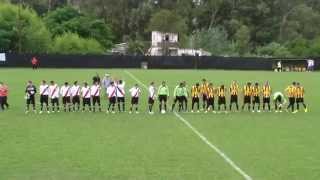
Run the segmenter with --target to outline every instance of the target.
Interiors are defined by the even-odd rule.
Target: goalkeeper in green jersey
[[[172,111],[174,111],[175,105],[178,101],[179,109],[179,113],[183,108],[182,106],[184,93],[183,88],[183,83],[180,83],[179,85],[175,87],[173,95],[174,99],[175,98],[173,103],[172,106]]]
[[[163,81],[161,85],[158,89],[158,93],[159,105],[159,109],[161,113],[165,113],[167,110],[167,102],[169,95],[169,90],[168,86],[167,86],[165,81]]]
[[[282,112],[282,107],[285,105],[286,101],[285,96],[280,92],[275,92],[273,95],[273,99],[275,106],[275,112]]]

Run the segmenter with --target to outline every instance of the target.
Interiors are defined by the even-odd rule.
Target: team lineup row
[[[250,111],[255,112],[261,112],[261,103],[263,111],[271,111],[271,98],[274,104],[274,110],[281,113],[283,105],[286,104],[286,97],[280,92],[273,93],[268,81],[262,87],[257,83],[251,84],[249,81],[242,89],[235,80],[232,82],[228,90],[224,85],[217,87],[203,79],[201,84],[197,83],[191,87],[189,92],[185,82],[181,82],[174,88],[173,95],[174,98],[171,109],[173,112],[177,103],[178,105],[178,111],[188,111],[188,98],[191,97],[191,112],[200,112],[200,110],[207,112],[223,112],[227,112],[226,94],[230,95],[229,111],[235,110],[239,112],[239,94],[243,94],[243,100],[242,111],[246,108]],[[81,88],[76,80],[71,87],[67,81],[64,85],[60,87],[53,81],[48,84],[43,80],[39,88],[40,102],[40,114],[45,110],[49,113],[51,112],[60,111],[59,98],[62,97],[63,111],[77,111],[81,110],[98,111],[102,111],[100,98],[102,89],[99,81],[94,82],[90,87],[86,81]],[[124,81],[120,80],[118,81],[110,81],[108,85],[104,87],[109,101],[106,113],[110,112],[115,113],[115,106],[118,105],[119,112],[125,112],[125,100],[126,94]],[[159,111],[164,114],[167,110],[167,103],[169,96],[169,89],[164,80],[157,89],[154,82],[151,82],[148,91],[148,112],[153,115],[153,105],[158,98],[159,106]],[[304,88],[298,83],[294,82],[284,90],[289,101],[287,109],[294,113],[298,113],[301,103],[303,106],[306,113],[307,107],[304,102]],[[30,80],[26,88],[26,113],[28,113],[31,105],[34,111],[36,110],[35,103],[35,96],[37,93],[37,89]],[[129,91],[131,98],[130,114],[133,111],[138,112],[139,97],[141,96],[141,90],[138,84],[135,84]],[[215,99],[217,96],[217,109],[215,106]],[[200,107],[200,99],[202,99],[202,109]],[[82,110],[80,107],[82,104]],[[81,99],[82,103],[80,104]]]

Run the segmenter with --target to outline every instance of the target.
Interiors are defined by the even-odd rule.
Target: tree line
[[[183,48],[193,48],[206,50],[217,56],[236,56],[249,57],[253,56],[270,57],[307,57],[320,55],[320,0],[248,0],[244,1],[238,0],[0,0],[0,50],[14,52],[50,53],[71,54],[103,54],[108,53],[115,43],[128,42],[130,54],[143,54],[150,46],[151,31],[155,30],[167,32],[175,32],[179,34],[179,46]]]

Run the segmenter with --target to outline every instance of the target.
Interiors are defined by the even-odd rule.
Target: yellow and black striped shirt
[[[243,93],[244,91],[244,96],[251,96],[252,94],[252,87],[250,86],[244,86]]]
[[[191,92],[192,97],[200,97],[201,91],[200,87],[194,86],[192,86],[191,91]]]
[[[208,87],[207,92],[208,92],[208,96],[209,98],[213,98],[215,94],[215,89],[212,87]]]
[[[236,84],[232,84],[230,87],[230,94],[233,95],[238,95],[239,91],[239,86]]]
[[[296,87],[291,85],[287,87],[285,91],[287,92],[287,96],[291,98],[291,97],[295,97],[296,95]]]
[[[252,91],[252,95],[256,97],[261,95],[260,94],[261,91],[259,86],[254,86]]]
[[[218,96],[221,97],[225,97],[225,91],[226,93],[225,89],[220,87],[218,90]]]
[[[272,91],[270,86],[265,85],[264,87],[263,85],[262,91],[264,99],[265,98],[269,98],[271,95],[271,93]]]
[[[208,90],[209,84],[207,83],[203,83],[205,84],[200,85],[201,94],[204,95],[208,95]]]
[[[304,88],[300,86],[301,87],[297,87],[296,90],[296,97],[299,98],[303,98],[304,96],[304,92],[305,94],[304,89]]]

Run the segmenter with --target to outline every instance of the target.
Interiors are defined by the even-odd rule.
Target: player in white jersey
[[[44,79],[41,84],[39,90],[40,88],[40,112],[38,113],[42,114],[43,110],[44,104],[46,105],[46,109],[48,113],[50,113],[49,108],[49,86]]]
[[[84,113],[86,106],[87,105],[89,109],[89,112],[91,112],[91,91],[90,87],[89,87],[87,82],[85,82],[83,87],[81,89],[81,93],[83,101],[83,107],[82,109]]]
[[[107,109],[107,113],[111,112],[110,111],[110,108],[112,108],[112,113],[116,113],[114,112],[116,100],[116,93],[117,89],[114,83],[115,82],[111,82],[107,89],[107,95],[109,100],[109,104]]]
[[[124,113],[125,109],[125,82],[124,82],[121,80],[120,79],[116,85],[116,89],[117,87],[116,93],[118,108],[119,112],[123,111]],[[122,105],[122,109],[121,111],[121,107]]]
[[[77,109],[78,112],[80,109],[80,93],[81,89],[80,86],[79,86],[77,81],[75,81],[73,86],[71,88],[71,93],[73,108],[74,113]]]
[[[49,91],[49,95],[51,102],[52,112],[55,112],[57,109],[57,112],[60,112],[59,101],[59,86],[53,81],[50,82]]]
[[[99,110],[101,113],[101,109],[100,94],[101,88],[99,82],[95,82],[91,87],[91,93],[93,104],[93,112],[95,112],[95,107],[97,103],[98,105]]]
[[[135,111],[137,115],[139,113],[138,110],[139,99],[141,92],[141,91],[138,85],[139,84],[134,84],[136,85],[129,90],[129,91],[131,95],[131,100],[130,115],[132,112],[134,107],[135,107]]]
[[[154,84],[154,82],[151,82],[148,90],[149,90],[148,106],[149,108],[149,114],[153,114],[153,107],[156,97],[156,88]]]
[[[60,95],[62,96],[62,100],[64,108],[64,112],[67,112],[67,109],[70,113],[71,111],[71,88],[68,83],[69,82],[65,82],[63,86],[60,89]]]

